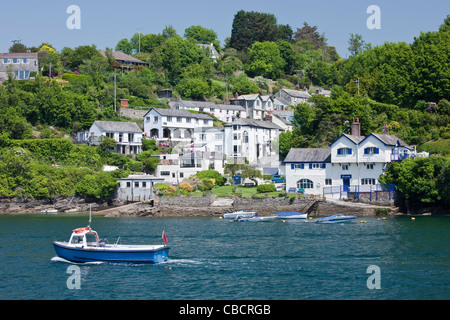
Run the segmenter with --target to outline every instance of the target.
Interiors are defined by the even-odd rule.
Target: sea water
[[[358,218],[351,223],[318,225],[311,220],[256,222],[229,222],[225,218],[109,218],[94,216],[91,227],[110,243],[119,242],[125,244],[160,244],[162,230],[166,234],[171,248],[167,262],[152,265],[107,263],[74,264],[55,256],[52,240],[68,241],[73,228],[87,226],[88,214],[59,214],[55,215],[0,215],[0,299],[26,300],[31,299],[91,300],[96,299],[157,300],[216,299],[260,300],[411,299],[450,299],[450,249],[450,216],[417,216],[414,220],[405,216],[381,218],[373,217]],[[70,285],[73,267],[78,271],[78,288]]]

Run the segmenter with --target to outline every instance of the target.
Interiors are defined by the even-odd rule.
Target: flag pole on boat
[[[91,208],[92,204],[90,204],[89,209],[89,222],[88,226],[90,229],[91,219]]]

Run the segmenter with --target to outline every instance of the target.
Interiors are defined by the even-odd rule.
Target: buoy
[[[366,223],[368,221],[361,220],[360,223]]]
[[[381,219],[385,220],[388,218],[384,217]]]
[[[229,222],[233,222],[233,220],[229,220]]]
[[[219,217],[219,219],[223,219],[223,217]]]
[[[309,221],[306,220],[303,222],[307,223]]]
[[[412,217],[411,220],[415,220],[415,217]]]
[[[283,224],[285,221],[286,220],[282,220]]]
[[[312,220],[314,218],[310,217],[309,216],[309,220]]]

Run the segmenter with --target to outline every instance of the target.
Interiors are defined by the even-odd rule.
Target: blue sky
[[[96,44],[99,49],[114,47],[121,38],[129,38],[140,30],[143,34],[154,33],[161,33],[166,25],[172,25],[179,35],[183,35],[186,28],[192,25],[200,25],[216,32],[221,42],[230,35],[234,15],[240,10],[274,13],[279,24],[289,24],[295,31],[297,27],[302,27],[305,21],[310,25],[317,25],[319,33],[324,33],[329,45],[335,46],[341,57],[346,58],[348,54],[347,47],[350,33],[362,34],[365,41],[377,45],[387,42],[403,42],[411,43],[420,32],[436,31],[450,11],[450,0],[409,1],[399,0],[324,0],[320,1],[286,0],[173,0],[169,1],[137,0],[118,1],[114,0],[23,0],[19,2],[9,1],[0,5],[0,52],[7,52],[14,39],[21,39],[26,46],[37,46],[44,42],[49,42],[59,51],[64,47]],[[69,30],[66,26],[66,22],[70,15],[65,12],[70,5],[78,5],[81,10],[81,30]],[[381,29],[369,30],[365,24],[370,15],[365,12],[369,5],[379,5],[381,12]]]

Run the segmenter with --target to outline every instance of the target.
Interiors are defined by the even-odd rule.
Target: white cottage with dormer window
[[[394,135],[390,135],[388,127],[384,125],[381,134],[372,133],[365,137],[360,135],[360,124],[358,119],[352,123],[352,134],[343,134],[326,148],[320,149],[291,149],[285,160],[286,180],[286,190],[293,192],[301,188],[307,194],[322,194],[333,197],[341,197],[343,193],[349,191],[350,186],[357,186],[359,191],[368,190],[370,186],[377,185],[379,177],[384,171],[388,162],[397,161],[416,156],[415,149]],[[328,159],[325,155],[329,155]]]

